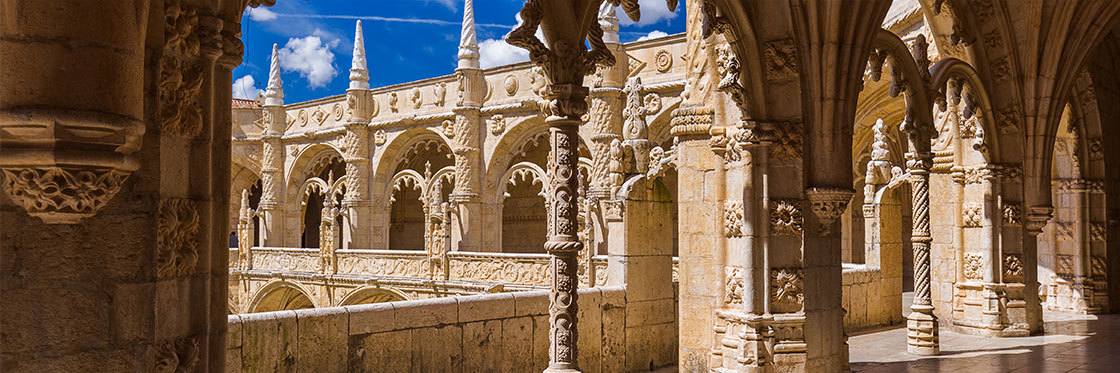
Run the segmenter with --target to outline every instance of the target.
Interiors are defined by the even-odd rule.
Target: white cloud
[[[334,64],[335,55],[330,49],[338,45],[339,40],[335,39],[325,43],[317,34],[322,34],[318,29],[313,35],[300,38],[290,38],[283,48],[279,50],[281,68],[285,71],[294,71],[299,72],[300,76],[308,80],[311,87],[322,87],[338,74],[338,70]]]
[[[263,22],[271,21],[277,18],[277,14],[270,10],[264,7],[258,7],[256,8],[247,8],[246,11],[249,17],[252,21]]]
[[[263,94],[264,91],[256,87],[255,79],[250,75],[246,75],[235,80],[232,86],[232,97],[240,99],[256,99],[259,94]]]
[[[641,14],[640,21],[636,23],[630,19],[619,6],[616,10],[619,16],[620,25],[626,26],[635,24],[639,26],[643,26],[653,24],[662,20],[675,18],[678,14],[670,12],[664,0],[639,0]],[[684,6],[683,2],[678,7],[678,9]]]
[[[522,48],[513,46],[509,44],[503,39],[487,39],[479,42],[480,58],[480,68],[487,69],[493,67],[526,61],[530,58],[528,51]],[[540,41],[545,42],[542,29],[538,28],[535,35]],[[523,21],[518,13],[515,17],[518,27]]]
[[[529,56],[528,51],[524,49],[510,45],[501,39],[487,39],[479,42],[480,58],[480,67],[484,69],[519,62],[527,61]]]
[[[442,5],[446,7],[453,12],[457,10],[457,4],[458,0],[424,0],[425,3],[431,3],[433,2]]]
[[[668,34],[662,31],[658,30],[653,30],[646,35],[638,38],[637,41],[641,41],[659,38],[663,37],[668,36]]]

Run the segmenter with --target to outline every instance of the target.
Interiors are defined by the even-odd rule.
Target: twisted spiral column
[[[938,321],[933,312],[931,297],[931,278],[930,245],[932,240],[930,226],[929,172],[933,162],[932,152],[927,151],[910,154],[907,166],[910,177],[912,196],[913,220],[911,237],[914,256],[914,268],[915,296],[907,324],[908,334],[908,352],[918,355],[937,355],[939,351]]]

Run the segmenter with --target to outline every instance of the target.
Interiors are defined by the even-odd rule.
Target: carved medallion
[[[505,91],[508,96],[512,96],[515,95],[518,88],[518,82],[517,78],[513,75],[508,75],[503,82],[503,86]]]
[[[420,108],[423,103],[421,92],[419,87],[413,87],[409,94],[409,99],[411,103],[413,108],[416,109]]]
[[[1004,258],[1004,278],[1005,282],[1015,282],[1022,281],[1023,271],[1023,266],[1021,256],[1018,254],[1007,254]]]
[[[775,236],[800,236],[802,233],[802,214],[797,200],[779,199],[770,199],[770,206],[771,234]]]
[[[453,120],[444,120],[441,124],[442,133],[449,138],[454,138],[455,125]]]
[[[672,56],[670,52],[664,49],[661,49],[656,52],[654,63],[655,63],[655,67],[658,72],[664,73],[668,72],[671,68],[673,64]]]
[[[658,113],[661,109],[662,105],[662,101],[660,96],[656,93],[650,93],[646,94],[643,100],[646,109],[646,113],[650,114],[654,114]]]

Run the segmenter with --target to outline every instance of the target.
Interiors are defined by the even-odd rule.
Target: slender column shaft
[[[581,244],[577,238],[577,218],[578,174],[577,170],[578,120],[560,116],[549,116],[546,120],[549,126],[551,146],[548,162],[550,205],[548,220],[549,238],[544,247],[551,255],[551,268],[553,276],[550,299],[550,370],[577,369],[577,289],[578,285],[577,268],[577,257]]]
[[[911,313],[908,318],[908,352],[919,355],[934,355],[939,354],[938,322],[933,313],[931,298],[931,278],[930,245],[932,241],[930,228],[929,175],[933,160],[929,150],[911,153],[907,164],[911,179],[913,219],[911,236],[914,259],[914,271],[915,293]]]

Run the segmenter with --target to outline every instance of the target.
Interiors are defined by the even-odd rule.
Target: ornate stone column
[[[598,22],[604,30],[604,42],[617,62],[611,66],[598,66],[594,78],[593,86],[590,90],[590,148],[593,164],[590,180],[589,196],[602,200],[610,198],[612,189],[620,184],[611,178],[609,169],[611,142],[621,137],[623,85],[628,73],[627,56],[623,45],[619,42],[617,32],[619,28],[615,7],[606,1],[599,7]]]
[[[262,246],[283,246],[283,202],[285,189],[283,171],[285,153],[281,138],[286,129],[287,115],[283,106],[283,90],[279,63],[278,46],[274,43],[271,58],[269,80],[265,94],[264,115],[268,118],[266,127],[261,136],[262,142],[261,172],[262,188],[262,195],[258,207],[262,222]]]
[[[249,206],[248,190],[242,190],[240,203],[239,218],[237,227],[238,247],[238,268],[242,270],[248,270],[253,268],[251,249],[253,240],[253,229],[252,220],[254,212]]]
[[[544,248],[551,254],[552,280],[550,302],[550,360],[547,372],[577,371],[577,300],[578,272],[577,255],[582,245],[577,236],[578,222],[578,130],[581,116],[587,112],[588,88],[582,85],[584,75],[597,64],[610,65],[614,63],[613,56],[602,41],[603,32],[595,17],[602,0],[527,0],[520,13],[523,23],[509,33],[505,38],[510,44],[529,50],[531,61],[540,65],[551,83],[542,106],[549,129],[551,149],[548,164],[549,181],[547,187],[549,210],[547,224],[549,236]],[[534,35],[538,28],[543,29],[548,46]],[[586,50],[584,46],[585,39],[592,49]],[[632,18],[638,18],[635,10]]]
[[[911,237],[914,259],[914,298],[910,313],[907,318],[908,340],[908,352],[919,355],[935,355],[939,353],[938,320],[934,314],[931,296],[931,275],[930,246],[932,239],[930,231],[929,174],[933,161],[933,156],[929,149],[929,139],[911,135],[912,144],[925,140],[925,146],[907,155],[907,165],[912,193],[913,222]]]
[[[1022,266],[1023,298],[1025,303],[1026,319],[1031,334],[1039,333],[1043,331],[1042,307],[1039,295],[1037,242],[1043,228],[1053,216],[1053,206],[1031,206],[1025,213],[1023,224]]]
[[[367,126],[372,117],[373,103],[368,83],[369,77],[366,65],[366,58],[362,28],[360,19],[356,25],[353,59],[350,71],[350,83],[346,95],[350,116],[343,139],[343,156],[346,163],[346,189],[344,198],[341,202],[342,212],[347,216],[346,241],[338,248],[355,249],[372,249],[372,214],[370,208],[370,178],[368,174],[370,170],[370,138]]]
[[[458,100],[453,110],[456,114],[452,140],[453,144],[452,152],[455,158],[455,186],[449,199],[457,209],[454,222],[458,226],[451,229],[453,247],[460,251],[482,251],[483,211],[481,197],[481,187],[485,173],[482,168],[481,135],[481,107],[487,88],[479,63],[480,56],[477,44],[472,1],[467,0],[464,5],[464,15],[458,56],[459,62],[456,71],[458,87]]]

